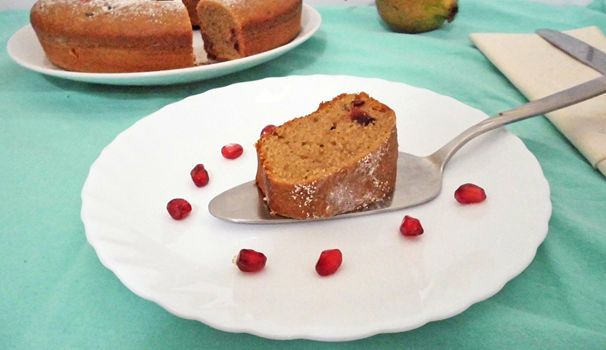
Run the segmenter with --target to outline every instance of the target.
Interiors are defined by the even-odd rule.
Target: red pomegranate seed
[[[192,179],[194,183],[197,187],[203,187],[207,185],[209,181],[209,177],[208,173],[203,164],[198,164],[191,170],[190,174]]]
[[[264,254],[250,249],[241,249],[238,255],[233,260],[240,270],[244,272],[256,272],[260,271],[265,267],[267,259]]]
[[[456,190],[454,194],[455,198],[459,203],[463,204],[467,204],[480,203],[486,199],[486,194],[484,190],[480,187],[474,184],[468,183],[462,185]]]
[[[168,212],[173,219],[177,220],[181,220],[186,218],[190,213],[192,209],[190,203],[184,199],[177,198],[168,202],[167,207]]]
[[[315,268],[317,272],[320,276],[328,276],[334,274],[338,270],[342,263],[342,252],[338,249],[332,249],[330,250],[326,250],[322,252],[316,264]]]
[[[222,147],[221,152],[224,157],[228,159],[235,159],[242,155],[243,151],[243,150],[242,146],[236,143],[231,143]]]
[[[359,124],[365,126],[367,126],[375,121],[375,118],[372,117],[365,112],[361,111],[354,111],[355,113],[351,112],[353,113],[350,115],[351,120],[358,123]]]
[[[419,220],[410,216],[406,215],[404,218],[400,227],[400,231],[402,235],[407,236],[417,236],[423,234],[424,230]]]
[[[274,134],[276,127],[275,125],[270,125],[272,124],[265,126],[262,130],[260,135],[262,136],[268,134]]]

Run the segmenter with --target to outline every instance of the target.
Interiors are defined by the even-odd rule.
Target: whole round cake
[[[30,22],[49,61],[63,69],[82,72],[103,73],[143,72],[193,67],[196,62],[193,45],[193,28],[199,25],[208,59],[216,61],[229,60],[252,55],[278,47],[294,39],[300,30],[301,20],[302,0],[90,0],[39,0],[33,7],[30,14]]]
[[[31,10],[30,20],[42,47],[49,60],[54,64],[66,70],[101,73],[138,72],[194,67],[193,37],[192,26],[185,5],[180,1],[126,0],[39,0]]]

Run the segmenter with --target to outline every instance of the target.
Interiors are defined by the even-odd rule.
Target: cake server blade
[[[256,185],[254,181],[247,182],[224,192],[212,199],[208,206],[210,213],[214,216],[231,222],[252,224],[259,223],[276,223],[299,222],[314,220],[322,220],[349,217],[394,210],[412,206],[432,200],[440,191],[441,181],[436,165],[429,160],[400,152],[398,156],[398,161],[395,191],[379,202],[370,205],[360,210],[342,214],[329,218],[319,218],[300,220],[285,218],[271,213],[263,199],[263,195]],[[430,174],[434,177],[429,181],[422,174]]]
[[[535,32],[536,33],[557,48],[561,50],[577,60],[583,63],[601,73],[606,75],[606,54],[598,49],[582,41],[567,34],[557,31],[546,29],[542,29]]]
[[[425,157],[420,157],[405,153],[399,153],[396,185],[393,193],[381,201],[358,211],[351,212],[327,218],[314,218],[302,220],[286,218],[270,213],[264,201],[262,195],[253,181],[242,184],[224,192],[211,200],[209,204],[209,211],[213,216],[230,222],[252,224],[277,224],[346,218],[397,210],[425,203],[436,197],[441,191],[443,171],[450,158],[464,145],[473,138],[504,125],[540,115],[572,105],[602,94],[606,92],[606,75],[549,96],[528,103],[484,120],[469,128],[432,154]]]

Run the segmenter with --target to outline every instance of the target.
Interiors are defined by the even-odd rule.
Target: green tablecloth
[[[4,49],[10,36],[28,23],[28,11],[0,11],[0,149],[0,349],[190,349],[207,348],[302,349],[481,348],[547,348],[606,349],[606,182],[543,116],[507,126],[536,155],[551,186],[553,209],[548,235],[530,266],[492,298],[474,305],[460,315],[407,332],[379,335],[352,342],[328,343],[305,340],[273,341],[246,334],[220,332],[199,322],[178,318],[154,303],[136,296],[100,263],[92,247],[87,243],[80,217],[80,192],[89,168],[104,147],[135,122],[168,104],[216,87],[273,76],[324,74],[382,78],[425,88],[448,95],[492,115],[527,101],[471,43],[467,35],[474,32],[531,32],[544,27],[563,30],[595,25],[606,33],[606,0],[599,0],[587,7],[557,7],[540,3],[512,0],[460,0],[460,12],[454,22],[436,31],[418,35],[390,33],[381,22],[374,7],[319,7],[323,20],[321,28],[308,42],[278,59],[255,68],[218,79],[184,85],[155,87],[116,87],[73,82],[44,76],[27,70],[12,62]]]

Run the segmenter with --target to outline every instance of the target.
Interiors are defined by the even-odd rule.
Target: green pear
[[[412,33],[418,33],[430,31],[439,28],[445,21],[452,22],[458,11],[458,7],[457,0],[376,0],[376,5],[380,16],[387,24],[392,29],[399,32]]]

